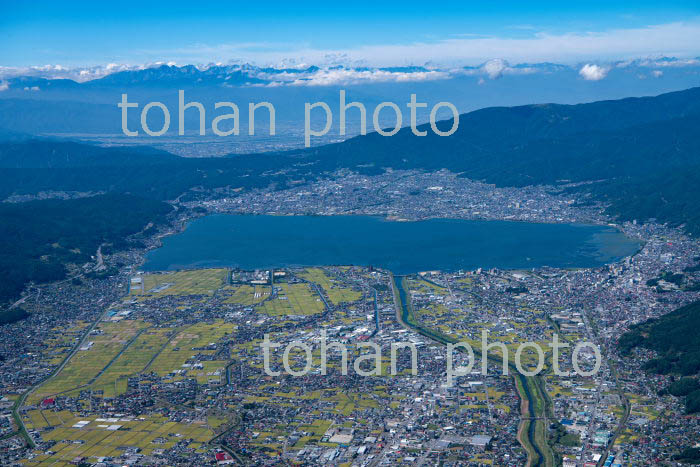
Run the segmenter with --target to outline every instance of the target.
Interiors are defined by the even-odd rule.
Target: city
[[[472,270],[452,273],[433,271],[402,277],[368,266],[331,266],[252,271],[207,269],[172,272],[140,272],[144,249],[115,253],[85,265],[71,281],[31,287],[21,305],[33,312],[28,319],[5,327],[2,354],[16,356],[2,361],[3,464],[26,459],[33,464],[173,464],[250,463],[269,466],[282,462],[336,465],[456,464],[463,465],[524,465],[530,448],[567,466],[633,463],[665,458],[696,440],[699,418],[685,415],[679,398],[658,392],[669,384],[669,376],[652,376],[641,369],[642,358],[622,357],[617,350],[616,340],[632,325],[699,299],[698,280],[699,244],[678,230],[655,224],[626,223],[617,227],[643,245],[638,254],[596,269]],[[187,219],[207,212],[297,214],[368,214],[409,221],[431,216],[597,223],[609,222],[598,206],[586,206],[574,195],[549,188],[499,189],[442,172],[437,174],[389,172],[373,178],[350,173],[303,187],[184,202],[171,225],[182,227]],[[588,378],[572,371],[571,345],[560,353],[556,368],[568,376],[556,376],[549,352],[543,372],[533,380],[542,388],[537,397],[525,398],[517,375],[503,376],[498,349],[484,377],[479,356],[470,374],[456,377],[452,388],[446,384],[446,339],[469,342],[478,350],[482,331],[488,331],[489,341],[504,344],[511,358],[521,342],[541,342],[544,349],[555,334],[563,343],[594,342],[603,351],[600,371]],[[266,333],[277,343],[303,342],[314,348],[311,372],[298,378],[283,371],[280,351],[271,354],[271,364],[281,375],[266,375],[260,343]],[[341,353],[331,349],[326,376],[321,373],[319,347],[321,336],[347,347],[351,356],[365,354],[364,343],[373,342],[381,348],[381,373],[362,377],[353,370],[342,376]],[[398,350],[396,376],[390,371],[390,346],[405,341],[418,348],[417,371],[413,376],[411,351]],[[298,369],[305,365],[305,353],[295,348],[288,354]],[[578,359],[584,370],[593,366],[594,354],[583,350]],[[684,275],[680,286],[659,278],[662,272]],[[525,366],[533,367],[537,356],[525,350],[522,355]],[[456,353],[455,367],[468,363],[468,356]],[[169,229],[147,239],[152,248]],[[397,288],[408,291],[408,305],[402,302]],[[374,369],[374,356],[364,366]],[[115,273],[100,276],[108,267]]]

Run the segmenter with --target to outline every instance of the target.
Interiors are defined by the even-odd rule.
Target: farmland
[[[94,416],[86,417],[76,416],[68,411],[55,412],[44,410],[29,411],[30,421],[27,428],[52,428],[42,436],[46,441],[56,441],[50,451],[37,455],[27,464],[32,465],[69,465],[77,457],[117,457],[130,448],[137,448],[141,453],[149,454],[157,450],[171,449],[177,443],[184,443],[199,448],[214,436],[214,430],[203,420],[188,424],[172,422],[163,416],[153,415],[138,417],[115,417],[103,418]]]
[[[228,272],[226,269],[203,269],[199,270],[189,270],[173,272],[149,273],[132,277],[130,284],[130,294],[139,299],[151,299],[171,295],[212,295],[215,291],[223,286],[226,280]]]

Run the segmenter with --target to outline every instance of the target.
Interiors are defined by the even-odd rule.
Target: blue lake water
[[[192,221],[183,232],[164,238],[162,247],[148,253],[144,269],[150,271],[222,266],[252,269],[320,265],[370,265],[391,270],[396,274],[408,274],[429,270],[455,271],[482,268],[520,269],[547,266],[565,268],[582,268],[597,267],[636,253],[640,246],[638,242],[627,237],[612,227],[577,224],[555,224],[497,221],[482,221],[455,219],[434,219],[411,222],[397,222],[369,216],[286,216],[210,215]]]

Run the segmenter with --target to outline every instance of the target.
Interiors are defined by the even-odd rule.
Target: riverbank
[[[547,395],[537,377],[527,377],[520,374],[513,364],[509,362],[509,370],[513,377],[518,395],[521,401],[521,420],[518,430],[518,440],[528,454],[528,467],[556,467],[555,455],[547,441],[546,431],[547,427]],[[397,320],[401,325],[412,330],[441,344],[456,343],[456,339],[426,328],[416,321],[413,311],[409,292],[406,287],[404,277],[398,279],[392,273],[391,277]],[[474,347],[475,355],[480,356],[479,347]],[[501,363],[499,357],[488,357],[498,363]]]

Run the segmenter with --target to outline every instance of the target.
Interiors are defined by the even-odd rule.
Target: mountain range
[[[246,132],[248,103],[267,101],[275,105],[279,137],[302,127],[305,102],[325,101],[337,115],[340,89],[346,89],[348,101],[361,101],[371,114],[373,108],[383,101],[395,102],[404,109],[412,93],[430,106],[442,101],[451,102],[463,113],[494,106],[514,106],[547,102],[566,104],[587,103],[633,96],[649,96],[700,86],[700,59],[657,58],[624,62],[587,64],[598,72],[593,75],[584,73],[582,65],[565,65],[550,63],[510,64],[503,60],[491,60],[477,66],[442,68],[433,66],[373,67],[343,65],[274,67],[245,64],[194,66],[159,65],[146,67],[71,70],[60,67],[8,71],[0,67],[0,128],[34,134],[56,134],[105,142],[116,137],[126,140],[121,129],[121,110],[115,106],[125,92],[132,103],[162,102],[171,109],[177,108],[178,90],[184,89],[187,101],[196,100],[210,110],[215,102],[228,101],[237,103],[241,109],[242,133]],[[235,137],[219,141],[232,146],[231,152],[250,152],[250,146],[237,148]],[[196,114],[186,113],[186,129],[193,130],[197,127]],[[173,124],[170,132],[160,139],[152,139],[145,144],[160,145],[162,140],[176,135]],[[354,119],[349,117],[350,135],[359,134]],[[130,125],[139,125],[138,111],[130,113]],[[419,111],[418,123],[428,122],[428,111]],[[330,133],[339,136],[336,117]],[[171,143],[185,145],[183,140],[175,138]],[[179,155],[188,155],[185,146]],[[279,148],[287,143],[279,138]]]
[[[0,289],[0,302],[15,298],[27,282],[66,278],[65,261],[79,261],[101,244],[111,244],[114,249],[129,246],[119,241],[122,232],[136,233],[153,218],[162,218],[171,208],[162,201],[214,196],[217,188],[229,187],[244,190],[271,187],[278,190],[322,179],[332,179],[336,170],[347,169],[372,176],[390,169],[411,169],[429,173],[446,168],[460,176],[502,186],[549,185],[552,189],[574,191],[583,202],[603,204],[610,215],[621,220],[655,220],[674,226],[682,226],[693,236],[700,233],[700,87],[651,97],[631,98],[574,105],[553,104],[487,108],[460,115],[458,131],[448,137],[436,136],[426,124],[418,127],[427,136],[416,136],[409,127],[388,138],[374,133],[336,143],[306,149],[206,158],[186,158],[146,146],[104,147],[54,138],[42,138],[7,130],[0,131],[0,199],[16,196],[72,192],[83,196],[73,200],[51,199],[26,203],[0,203],[0,223],[3,227],[0,261],[7,270],[19,271]],[[60,242],[49,242],[40,235],[27,236],[26,232],[62,232]],[[437,123],[444,131],[452,126],[452,120]],[[125,231],[121,223],[127,215],[130,220]]]
[[[684,225],[690,233],[700,233],[700,179],[700,87],[651,97],[631,98],[574,105],[553,104],[487,108],[461,115],[457,132],[448,138],[435,135],[426,124],[418,128],[427,131],[427,136],[415,136],[409,128],[404,128],[390,138],[375,133],[351,138],[343,142],[307,149],[200,159],[180,158],[164,151],[142,148],[106,148],[57,140],[15,140],[0,144],[0,174],[6,182],[0,189],[0,197],[44,191],[120,192],[158,199],[172,199],[195,187],[210,189],[228,186],[246,189],[273,185],[280,189],[297,183],[325,177],[339,169],[349,169],[368,174],[379,173],[389,168],[431,171],[446,169],[465,177],[501,186],[553,185],[566,186],[595,202],[607,204],[610,213],[624,220],[654,219],[674,225]],[[452,120],[437,123],[444,130],[452,126]],[[575,187],[568,187],[572,182],[588,182]]]

